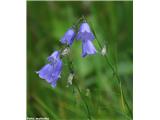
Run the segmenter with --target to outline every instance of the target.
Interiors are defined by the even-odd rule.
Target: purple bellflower
[[[56,83],[57,81],[60,77],[61,72],[62,68],[62,62],[60,58],[59,59],[59,55],[60,55],[58,51],[55,51],[52,55],[48,57],[48,60],[50,63],[41,68],[40,71],[39,71],[35,73],[39,74],[39,77],[46,80],[46,81],[52,85],[52,87],[56,87]]]
[[[92,32],[91,31],[90,27],[89,27],[88,23],[84,22],[80,25],[80,28],[76,38],[78,40],[82,39],[80,40],[87,40],[85,39],[90,40],[91,40],[91,41],[95,39],[95,38]]]
[[[82,43],[82,57],[86,57],[84,56],[89,55],[96,54],[96,50],[92,42],[93,41],[87,40],[83,40]]]
[[[68,30],[61,39],[62,40],[60,40],[62,44],[66,44],[71,46],[74,40],[76,34],[74,28],[72,28],[68,29]]]
[[[87,55],[96,54],[96,50],[92,42],[95,38],[92,32],[91,31],[89,26],[88,23],[85,22],[81,24],[79,31],[77,35],[77,38],[75,39],[83,41],[82,42],[82,57],[85,57]]]

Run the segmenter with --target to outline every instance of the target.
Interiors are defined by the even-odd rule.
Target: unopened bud
[[[104,57],[105,56],[107,52],[106,47],[107,46],[104,46],[101,51],[101,53]]]
[[[66,88],[67,87],[69,87],[69,85],[72,85],[72,81],[74,77],[74,73],[70,73],[68,77],[67,84]]]
[[[70,48],[68,47],[64,49],[61,54],[63,56],[68,55],[70,52]]]

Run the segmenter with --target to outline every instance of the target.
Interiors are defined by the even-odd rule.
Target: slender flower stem
[[[82,20],[84,19],[82,17],[78,19],[73,25],[73,26],[77,26],[81,21]]]
[[[114,68],[110,61],[109,60],[107,55],[104,56],[107,63],[110,67],[111,68],[113,73],[116,77],[117,81],[118,80],[120,92],[122,99],[123,102],[121,103],[124,103],[126,106],[129,113],[132,118],[133,116],[133,114],[131,109],[130,109],[128,104],[125,98],[122,86],[121,80],[118,74],[118,73],[117,69],[114,69]],[[97,42],[100,48],[101,50],[102,48],[102,46],[98,39],[97,39],[94,29],[92,28],[94,34]],[[86,20],[84,16],[82,17]]]
[[[130,109],[128,104],[125,98],[122,86],[121,80],[118,74],[118,73],[117,69],[114,69],[114,68],[110,61],[109,60],[107,55],[104,56],[107,63],[110,67],[111,68],[113,73],[116,77],[117,81],[118,80],[120,92],[122,99],[122,103],[124,103],[125,104],[128,111],[131,117],[133,117],[133,114],[131,109]],[[102,48],[102,46],[98,39],[97,39],[94,29],[92,28],[93,31],[97,42],[100,48],[101,50]],[[85,17],[84,19],[86,20]]]
[[[74,76],[73,80],[74,78],[73,83],[77,89],[80,96],[86,108],[88,115],[88,119],[91,120],[91,116],[88,105],[84,97],[81,92],[79,87],[76,81],[77,80],[75,76]],[[68,57],[68,61],[69,59],[68,63],[68,67],[70,72],[73,73],[75,72],[72,60]]]
[[[117,70],[115,70],[113,66],[110,62],[107,56],[105,54],[105,59],[107,63],[110,67],[111,68],[113,73],[116,77],[116,79],[117,79],[119,84],[120,92],[122,99],[123,102],[126,106],[129,113],[132,118],[133,114],[131,109],[130,109],[125,97],[124,94],[122,86],[121,80],[118,74]],[[100,43],[96,37],[96,39],[98,44],[101,49],[102,49],[102,45]]]
[[[81,98],[84,103],[85,106],[87,110],[88,115],[88,119],[91,120],[91,117],[90,113],[89,108],[86,101],[85,100],[85,99],[82,94],[77,83],[76,82],[75,80],[74,83],[78,91]]]

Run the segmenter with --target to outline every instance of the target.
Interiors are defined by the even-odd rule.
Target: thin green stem
[[[88,105],[85,99],[82,94],[78,85],[76,82],[76,80],[74,76],[74,81],[73,82],[78,91],[79,94],[86,108],[88,115],[88,119],[91,120],[91,116]],[[69,62],[68,60],[68,67],[70,72],[73,73],[75,72],[72,60],[69,58],[68,57]]]
[[[80,90],[78,85],[75,80],[74,83],[78,91],[81,98],[84,103],[85,106],[87,110],[88,115],[88,119],[91,120],[91,116],[88,105]]]
[[[78,19],[73,25],[73,27],[76,27],[81,21],[82,20],[84,19],[82,17]]]
[[[120,92],[123,102],[124,100],[124,104],[125,104],[128,111],[131,117],[133,117],[133,114],[131,109],[130,109],[125,97],[124,94],[121,82],[121,80],[118,74],[118,71],[114,69],[113,65],[111,63],[106,55],[105,54],[105,59],[107,63],[110,67],[111,68],[113,73],[116,77],[116,79],[117,79],[119,84]],[[100,42],[99,42],[97,38],[96,39],[98,44],[101,49],[102,49],[102,46]]]

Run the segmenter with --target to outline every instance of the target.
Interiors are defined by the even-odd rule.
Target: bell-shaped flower
[[[94,54],[96,53],[96,50],[92,42],[95,38],[92,32],[91,31],[91,30],[87,22],[83,22],[80,26],[78,33],[76,37],[77,40],[81,40],[82,42],[82,57],[86,57],[84,56]]]
[[[52,81],[52,76],[53,68],[54,68],[52,64],[47,64],[43,67],[37,72],[35,73],[39,74],[39,77],[46,80],[47,82],[51,83]]]
[[[62,69],[62,61],[59,59],[55,64],[54,62],[53,68],[54,66],[52,74],[52,79],[51,83],[52,87],[56,87],[56,83],[57,81],[60,77],[60,76]]]
[[[74,40],[76,34],[74,28],[72,28],[68,29],[68,30],[61,39],[60,41],[62,44],[66,44],[71,46]]]
[[[57,51],[53,52],[48,58],[48,61],[51,62],[51,63],[56,61],[60,59],[59,57],[60,55],[59,51]]]
[[[76,37],[77,40],[81,40],[79,39],[84,40],[91,40],[91,41],[95,39],[94,34],[92,33],[90,28],[87,22],[83,22],[80,26],[78,33]]]
[[[93,41],[87,40],[83,40],[82,43],[82,57],[86,57],[84,56],[89,55],[96,54],[97,51],[96,50],[92,42]]]
[[[54,87],[56,87],[56,83],[57,81],[60,77],[61,72],[62,68],[62,62],[60,58],[59,57],[59,53],[60,52],[56,51],[49,57],[48,56],[48,60],[50,63],[41,68],[38,72],[35,73],[39,74],[39,77],[43,79],[44,79]]]

